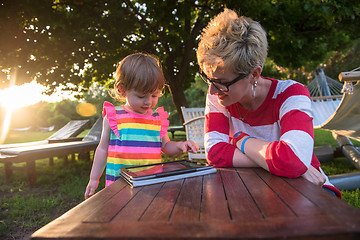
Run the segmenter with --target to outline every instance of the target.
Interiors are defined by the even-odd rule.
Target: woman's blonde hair
[[[197,51],[197,58],[199,66],[204,72],[215,71],[218,66],[226,67],[230,68],[233,72],[238,74],[243,73],[248,73],[258,66],[263,67],[267,55],[268,45],[266,33],[260,24],[250,18],[242,16],[239,17],[236,12],[225,8],[224,11],[219,14],[213,19],[212,19],[204,30],[201,36]]]
[[[123,100],[123,91],[132,90],[145,94],[152,93],[157,90],[162,90],[164,86],[165,82],[165,78],[163,73],[161,64],[157,57],[149,54],[143,53],[136,53],[127,56],[120,62],[116,70],[115,75],[115,80],[114,87],[112,93],[113,97],[118,100]]]

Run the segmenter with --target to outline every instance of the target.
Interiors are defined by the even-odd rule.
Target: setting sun
[[[42,93],[46,90],[46,87],[33,81],[34,82],[27,83],[20,86],[14,86],[4,89],[0,89],[0,106],[4,108],[8,111],[10,111],[35,104],[41,101],[50,102],[56,102],[60,101],[64,99],[74,99],[73,93],[69,91],[65,91],[60,88],[56,88],[55,92],[50,96]]]
[[[75,99],[72,93],[68,91],[62,91],[61,88],[57,88],[51,96],[42,93],[46,90],[46,87],[33,81],[34,82],[27,83],[20,86],[14,85],[11,87],[3,89],[0,89],[0,108],[4,108],[2,114],[0,117],[0,123],[2,122],[0,129],[0,143],[1,145],[4,141],[10,128],[14,111],[21,108],[36,104],[41,101],[50,102],[56,102],[60,101],[64,99]]]
[[[12,87],[1,90],[0,91],[0,105],[1,105],[9,111],[12,111],[16,109],[34,104],[42,100],[42,92],[44,89],[38,84],[34,82],[30,82],[32,83],[27,83],[21,86],[12,86]]]

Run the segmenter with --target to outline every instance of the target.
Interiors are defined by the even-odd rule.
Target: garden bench
[[[181,131],[184,132],[185,130],[184,126],[173,126],[168,128],[168,133],[169,131],[172,135],[173,140],[175,137],[176,136],[183,136],[181,135],[175,135],[176,130],[177,131]]]
[[[57,156],[64,156],[64,164],[67,164],[68,155],[77,153],[82,154],[88,154],[88,157],[90,157],[89,152],[95,150],[100,140],[101,133],[102,129],[102,118],[99,118],[90,130],[88,134],[80,141],[64,142],[60,142],[48,144],[44,144],[31,146],[25,146],[9,148],[0,150],[0,163],[3,163],[5,166],[5,175],[7,179],[11,177],[13,168],[13,163],[18,163],[25,162],[28,181],[30,186],[34,186],[36,183],[36,172],[35,161],[46,158],[51,158]]]
[[[90,120],[86,119],[88,120],[72,120],[45,140],[40,141],[28,142],[24,143],[4,144],[0,145],[0,150],[3,149],[18,147],[32,146],[36,145],[40,145],[50,143],[66,141],[69,141],[82,140],[76,137],[89,126]]]

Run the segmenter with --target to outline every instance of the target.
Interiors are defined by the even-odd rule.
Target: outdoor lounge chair
[[[45,144],[30,146],[26,146],[3,149],[0,150],[0,162],[5,163],[5,174],[8,179],[12,173],[12,163],[26,162],[26,168],[29,184],[32,186],[36,184],[36,176],[35,161],[40,159],[53,157],[58,156],[64,156],[64,161],[66,164],[67,155],[77,153],[81,154],[84,153],[88,153],[91,151],[95,150],[100,140],[102,128],[102,118],[99,118],[95,123],[88,133],[81,141],[65,142],[60,142],[49,144]]]
[[[182,106],[181,108],[185,122],[184,123],[186,135],[186,139],[194,141],[199,147],[199,148],[198,152],[194,153],[190,153],[189,151],[188,155],[190,160],[195,159],[206,159],[204,144],[204,128],[205,112],[205,108],[187,108]]]
[[[5,144],[0,145],[0,150],[2,149],[18,147],[24,147],[28,146],[41,145],[49,143],[61,142],[70,141],[77,141],[82,139],[76,138],[83,130],[87,128],[90,122],[90,120],[72,120],[69,122],[63,127],[53,134],[48,138],[46,140],[30,142],[25,143]]]

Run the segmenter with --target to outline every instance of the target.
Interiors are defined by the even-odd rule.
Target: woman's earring
[[[255,81],[253,85],[252,83],[252,96],[255,97],[255,92],[257,84],[257,81]]]

